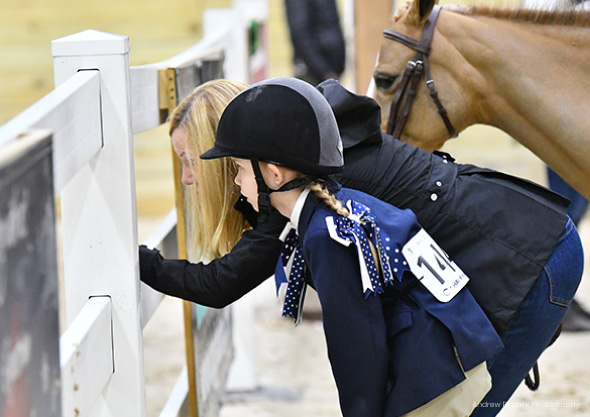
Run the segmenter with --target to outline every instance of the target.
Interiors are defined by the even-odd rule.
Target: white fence
[[[67,329],[60,338],[61,394],[62,416],[146,416],[142,330],[161,300],[161,296],[139,283],[137,220],[133,146],[133,134],[161,125],[171,105],[180,97],[167,97],[171,91],[166,71],[188,67],[204,60],[224,58],[224,77],[249,82],[258,58],[249,55],[246,28],[251,19],[265,20],[267,14],[266,1],[236,0],[233,9],[207,11],[205,18],[205,38],[192,48],[166,61],[135,67],[129,66],[129,41],[127,37],[89,30],[53,41],[52,52],[54,61],[55,89],[49,94],[0,128],[0,154],[26,132],[41,128],[51,133],[53,140],[53,173],[54,195],[60,197]],[[155,245],[174,227],[175,217],[171,215],[150,242]]]

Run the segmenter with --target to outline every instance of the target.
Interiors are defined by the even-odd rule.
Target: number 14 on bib
[[[410,270],[425,287],[441,302],[448,302],[466,285],[469,279],[457,265],[448,256],[424,229],[422,229],[406,243],[402,249],[402,253],[408,263]]]

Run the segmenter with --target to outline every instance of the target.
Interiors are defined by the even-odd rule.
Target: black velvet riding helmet
[[[251,160],[258,186],[259,212],[263,216],[270,208],[269,193],[279,191],[285,191],[302,186],[314,179],[324,177],[341,172],[343,168],[343,160],[342,145],[336,120],[329,104],[320,92],[306,82],[293,78],[282,77],[270,79],[254,84],[236,96],[228,105],[220,118],[214,147],[201,155],[201,159],[211,159],[228,156]],[[277,190],[272,190],[265,184],[260,171],[258,161],[265,161],[293,169],[305,175],[286,184]]]

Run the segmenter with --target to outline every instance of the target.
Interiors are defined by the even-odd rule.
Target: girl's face
[[[241,194],[244,195],[256,211],[259,211],[258,202],[258,189],[251,161],[247,159],[233,158],[231,158],[239,169],[234,181],[241,189]],[[278,190],[285,184],[300,176],[296,171],[270,163],[260,162],[260,169],[265,182],[269,189],[274,190]],[[306,186],[302,186],[298,188],[282,192],[272,193],[270,196],[271,205],[280,212],[283,216],[290,217],[297,198]]]
[[[252,166],[251,161],[247,159],[233,158],[232,159],[238,167],[238,171],[234,181],[241,189],[241,193],[246,197],[248,202],[252,205],[255,210],[258,211],[258,190]]]
[[[175,153],[177,154],[181,161],[182,167],[182,184],[187,185],[195,185],[198,189],[198,176],[196,170],[199,168],[193,151],[188,145],[188,136],[184,127],[180,126],[174,130],[171,136],[171,139]]]

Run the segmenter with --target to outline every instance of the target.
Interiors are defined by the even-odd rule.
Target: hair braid
[[[317,179],[308,186],[328,207],[334,211],[339,215],[347,217],[349,216],[349,212],[340,200],[336,199],[336,197],[327,189],[324,181],[320,179]]]

